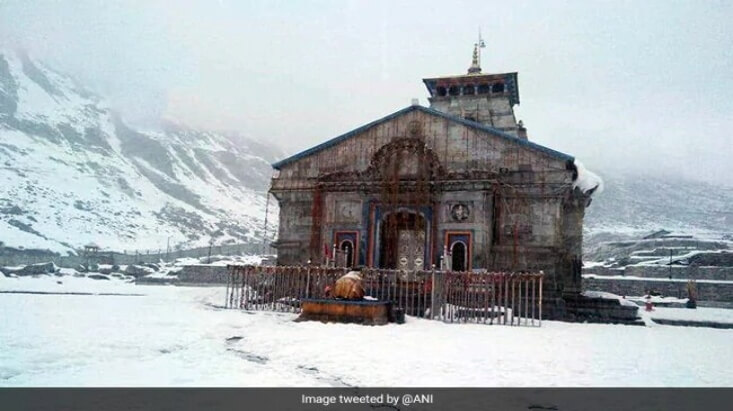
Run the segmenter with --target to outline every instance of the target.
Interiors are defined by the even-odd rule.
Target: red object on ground
[[[653,311],[653,303],[650,301],[646,301],[645,303],[645,307],[646,311]]]

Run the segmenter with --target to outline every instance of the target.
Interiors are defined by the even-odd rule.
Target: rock
[[[86,277],[88,278],[98,280],[110,280],[110,278],[108,276],[100,274],[91,274]]]
[[[351,271],[336,281],[332,295],[334,298],[338,298],[354,300],[359,300],[363,299],[365,293],[363,288],[362,279],[357,271]]]
[[[99,270],[99,265],[95,263],[93,263],[88,266],[88,271],[93,272],[98,272]]]
[[[144,266],[136,265],[128,265],[124,273],[132,276],[136,278],[145,276],[153,273],[155,271],[150,268]]]
[[[40,263],[36,264],[28,265],[20,269],[12,269],[4,268],[3,270],[10,273],[20,276],[38,275],[55,273],[58,270],[53,262],[46,263]]]
[[[111,270],[114,272],[120,272],[120,266],[116,264],[114,264],[113,266],[112,264]]]
[[[155,271],[159,271],[160,270],[160,266],[158,264],[152,263],[147,263],[142,265],[145,267],[146,267],[150,268]]]
[[[23,210],[19,207],[17,205],[13,205],[13,206],[0,209],[0,213],[2,213],[10,215],[20,215],[24,214]]]
[[[104,267],[106,268],[100,268],[99,267],[98,272],[102,274],[107,274],[107,275],[112,273],[113,272],[111,268],[108,268]]]
[[[81,264],[76,267],[76,271],[82,273],[87,271],[87,268],[83,265]]]

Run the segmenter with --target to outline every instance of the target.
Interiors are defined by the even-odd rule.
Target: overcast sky
[[[71,74],[106,97],[132,123],[150,126],[160,117],[168,117],[200,128],[236,130],[260,140],[275,142],[291,154],[409,105],[415,96],[428,105],[421,78],[466,73],[479,26],[486,42],[482,65],[485,73],[518,71],[521,105],[515,108],[534,141],[576,156],[601,174],[610,167],[680,172],[690,177],[733,183],[733,149],[730,137],[733,124],[733,2],[727,1],[477,1],[214,1],[106,1],[92,0],[44,1],[0,0],[0,41],[6,46],[24,48],[37,58]]]

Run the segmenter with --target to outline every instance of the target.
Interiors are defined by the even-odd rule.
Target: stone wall
[[[687,280],[683,279],[671,280],[641,280],[619,279],[605,279],[584,277],[583,280],[583,289],[590,291],[604,291],[623,296],[643,296],[649,291],[666,296],[682,298],[687,298]],[[697,282],[698,301],[713,301],[733,303],[733,283],[717,283]]]
[[[652,266],[628,266],[624,268],[593,267],[583,269],[583,274],[593,274],[601,276],[625,276],[651,278],[669,278],[671,273],[672,279],[716,280],[733,281],[733,267],[695,266],[671,266]]]
[[[382,204],[404,206],[415,214],[433,215],[428,219],[433,260],[424,259],[426,265],[438,264],[448,232],[470,235],[471,267],[475,269],[545,271],[546,299],[559,298],[565,293],[580,292],[582,224],[589,196],[572,189],[573,168],[569,157],[456,121],[418,109],[397,114],[386,120],[357,130],[327,147],[280,166],[280,171],[272,181],[272,192],[279,202],[278,265],[299,265],[322,260],[324,244],[331,248],[335,231],[357,231],[359,264],[373,265],[378,249],[379,235],[376,229],[380,223],[379,208]],[[450,218],[451,207],[459,202],[471,210],[467,218]]]
[[[228,270],[226,266],[198,265],[189,265],[183,267],[178,273],[179,283],[204,284],[226,284],[228,280]]]
[[[97,263],[123,265],[135,264],[156,263],[161,261],[172,261],[178,258],[200,258],[208,256],[210,251],[211,255],[249,255],[262,253],[262,243],[221,245],[217,245],[210,247],[204,247],[166,252],[137,252],[133,251],[126,253],[100,251],[96,256],[89,258],[82,255],[61,256],[57,254],[35,250],[18,250],[0,246],[0,266],[14,266],[32,264],[44,262],[52,262],[60,267],[74,268],[89,263]]]
[[[355,135],[332,146],[282,166],[278,177],[273,180],[273,190],[312,188],[313,179],[326,174],[337,172],[364,171],[368,168],[374,156],[380,149],[394,140],[408,136],[419,135],[425,143],[427,148],[437,155],[437,159],[447,172],[478,170],[498,172],[505,169],[514,173],[524,167],[545,172],[545,183],[569,181],[565,160],[558,158],[484,131],[468,127],[463,124],[417,110],[415,110],[366,129]]]

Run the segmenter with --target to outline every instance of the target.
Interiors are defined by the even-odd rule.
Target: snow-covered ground
[[[405,325],[366,326],[293,321],[295,314],[228,310],[218,308],[224,301],[223,287],[136,286],[121,280],[95,280],[69,277],[11,278],[0,276],[0,291],[14,290],[138,294],[143,296],[19,294],[0,293],[0,386],[330,386],[334,385],[379,386],[733,386],[733,357],[730,352],[733,330],[652,325],[646,327],[615,325],[579,324],[545,321],[541,328],[452,324],[409,318]]]
[[[726,323],[733,324],[733,309],[729,309],[705,307],[699,307],[695,309],[664,307],[654,307],[654,310],[647,314],[653,319],[660,319],[681,320],[703,322],[707,321],[711,322]]]

